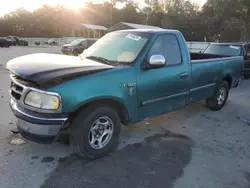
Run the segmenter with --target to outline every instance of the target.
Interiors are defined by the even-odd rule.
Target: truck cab
[[[6,67],[10,71],[12,81],[10,90],[11,98],[10,105],[17,120],[17,126],[23,137],[35,141],[54,140],[61,132],[68,131],[71,145],[79,155],[92,159],[104,156],[115,149],[122,125],[140,122],[147,118],[158,116],[183,107],[188,104],[200,101],[205,99],[208,107],[213,110],[218,111],[225,105],[230,89],[237,86],[241,77],[243,66],[243,57],[237,57],[218,56],[198,53],[189,53],[184,37],[179,31],[158,29],[160,30],[128,30],[109,33],[95,43],[78,57],[50,54],[33,54],[20,57],[9,61]]]

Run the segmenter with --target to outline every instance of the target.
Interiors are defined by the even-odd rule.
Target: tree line
[[[142,6],[135,0],[114,0],[100,4],[95,4],[90,2],[86,3],[84,7],[80,8],[77,12],[62,6],[53,7],[46,5],[31,12],[24,9],[20,8],[0,18],[0,36],[13,35],[24,37],[57,37],[70,36],[70,28],[74,27],[80,23],[94,24],[109,27],[120,22],[129,22],[141,24],[145,24],[157,26],[168,29],[176,29],[181,31],[187,40],[192,41],[213,41],[217,40],[224,41],[235,41],[250,40],[250,4],[249,0],[209,0],[201,7],[197,4],[192,3],[186,0],[145,0],[145,4]],[[123,7],[117,8],[119,3]]]

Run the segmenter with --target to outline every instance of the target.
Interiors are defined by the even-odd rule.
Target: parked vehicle
[[[13,45],[12,40],[8,39],[10,38],[5,37],[3,38],[7,41],[8,45],[8,46],[12,46]]]
[[[51,38],[53,39],[49,39],[48,41],[48,45],[58,45],[58,44],[55,39]]]
[[[171,30],[125,30],[110,33],[106,35],[77,57],[55,54],[32,54],[13,59],[8,62],[6,67],[11,73],[10,104],[17,121],[17,126],[22,136],[28,139],[39,142],[51,141],[57,138],[63,132],[68,132],[71,145],[79,155],[92,159],[101,157],[112,151],[116,146],[121,128],[121,124],[126,125],[139,122],[151,117],[158,116],[183,107],[189,104],[205,99],[208,107],[216,111],[222,109],[226,102],[231,88],[237,87],[240,80],[243,67],[243,57],[225,57],[221,55],[213,55],[198,53],[189,53],[185,40],[180,32]]]
[[[11,40],[12,45],[14,46],[18,45],[19,46],[28,46],[28,42],[25,40],[15,36],[8,36],[6,37],[10,42]]]
[[[39,41],[35,41],[35,45],[40,45],[40,42]]]
[[[2,37],[0,37],[0,47],[7,47],[11,46],[11,42],[8,40]]]
[[[13,36],[7,36],[6,39],[10,40],[13,46],[16,46],[17,44],[17,39]]]
[[[244,65],[243,74],[242,74],[245,79],[249,79],[250,77],[250,43],[246,42],[242,42],[238,43],[213,43],[208,46],[204,51],[203,53],[210,54],[214,54],[228,56],[242,56],[244,60]]]
[[[28,46],[28,42],[26,40],[19,38],[18,39],[18,45],[21,46]]]
[[[71,54],[77,56],[83,52],[84,50],[88,48],[92,45],[98,40],[96,39],[89,38],[87,39],[77,39],[68,44],[63,45],[61,51],[65,54],[69,55]]]

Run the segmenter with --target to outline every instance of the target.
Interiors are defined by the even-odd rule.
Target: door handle
[[[181,79],[185,79],[188,78],[188,73],[186,72],[182,73],[181,72],[180,77]]]

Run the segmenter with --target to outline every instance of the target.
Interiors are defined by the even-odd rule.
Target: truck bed
[[[192,79],[191,87],[191,91],[195,91],[196,95],[194,98],[198,98],[201,100],[207,97],[211,97],[213,94],[215,90],[217,83],[218,80],[222,80],[227,76],[229,76],[230,78],[229,82],[231,82],[229,87],[235,87],[238,81],[238,80],[241,76],[243,65],[243,58],[241,57],[232,57],[216,55],[206,54],[202,54],[196,55],[198,54],[193,54],[190,56],[194,58],[191,61],[191,81]],[[238,65],[242,63],[242,67]],[[230,77],[231,74],[234,77]]]
[[[222,58],[231,57],[229,56],[222,55],[212,54],[197,53],[196,53],[190,53],[191,61],[196,60],[212,59],[218,58]]]

